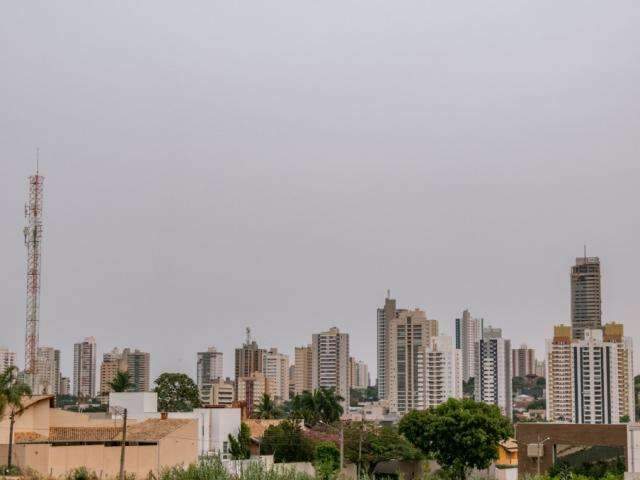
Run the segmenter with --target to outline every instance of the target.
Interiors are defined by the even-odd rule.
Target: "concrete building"
[[[575,264],[571,269],[570,279],[571,285],[571,326],[574,339],[583,339],[585,329],[593,329],[600,328],[602,324],[601,274],[599,257],[586,257],[585,253],[585,257],[577,258]]]
[[[263,364],[265,350],[258,347],[258,343],[250,339],[250,332],[248,329],[246,342],[239,348],[235,348],[235,381],[237,382],[242,377],[249,377],[255,372],[260,372],[264,371]]]
[[[235,399],[235,383],[229,378],[226,379],[218,378],[200,389],[200,398],[203,405],[206,406],[210,405],[215,406],[223,405],[228,406],[232,405]]]
[[[218,351],[215,347],[210,347],[204,352],[197,352],[197,367],[196,382],[200,390],[206,390],[214,381],[223,377],[223,352]]]
[[[461,318],[457,318],[455,322],[455,347],[461,351],[462,361],[463,381],[467,382],[475,374],[475,368],[476,348],[479,341],[482,337],[483,325],[483,319],[473,318],[468,310],[464,310]]]
[[[572,338],[571,327],[560,325],[554,327],[554,335],[552,339],[546,341],[546,418],[552,422],[574,422],[574,396]]]
[[[535,364],[534,374],[539,377],[545,377],[546,375],[546,364],[545,360],[537,360],[536,359]]]
[[[296,395],[298,395],[306,391],[313,391],[312,379],[313,375],[313,350],[311,345],[301,347],[295,347],[294,382],[294,391]]]
[[[455,348],[451,336],[435,336],[430,338],[426,346],[422,347],[424,372],[419,374],[424,380],[424,408],[433,407],[445,402],[450,398],[463,398],[462,381],[462,358],[461,351]]]
[[[252,374],[246,377],[240,377],[237,382],[237,400],[241,402],[246,402],[247,416],[250,417],[254,414],[255,409],[261,402],[263,395],[268,392],[268,380],[262,372],[253,372]]]
[[[570,331],[569,327],[556,327],[553,340],[547,342],[547,418],[551,421],[568,421],[576,423],[603,424],[624,422],[635,417],[635,401],[633,377],[633,352],[631,339],[623,336],[623,327],[619,324],[606,324],[603,329],[588,329],[583,331],[583,339],[574,339],[567,344],[567,336]]]
[[[377,379],[378,395],[380,399],[385,399],[389,397],[388,378],[388,374],[390,366],[390,359],[388,343],[389,339],[389,325],[392,320],[396,318],[403,310],[397,308],[395,299],[390,298],[390,294],[388,291],[383,307],[377,309]]]
[[[430,339],[438,335],[438,324],[436,320],[427,319],[426,313],[420,309],[400,311],[396,318],[389,321],[387,345],[390,360],[387,372],[387,382],[389,406],[392,413],[403,414],[411,410],[420,410],[425,408],[425,387],[423,347],[429,345]]]
[[[268,387],[267,392],[274,401],[279,402],[284,402],[289,400],[289,356],[278,352],[277,348],[272,348],[264,353],[263,364],[263,372],[268,381]]]
[[[512,419],[512,387],[511,348],[510,341],[502,338],[483,338],[478,343],[476,350],[476,368],[474,388],[475,400],[499,406],[502,412],[507,418]]]
[[[350,388],[355,389],[364,389],[370,387],[370,378],[368,369],[367,365],[363,361],[359,361],[352,357],[351,356],[349,361],[350,367]]]
[[[483,325],[482,332],[482,339],[502,338],[502,329],[497,327],[494,327],[488,324],[485,328]]]
[[[526,344],[522,344],[519,348],[512,350],[512,377],[524,377],[528,375],[536,375],[536,367],[535,350],[531,348],[528,348]]]
[[[96,394],[96,365],[97,349],[94,337],[86,337],[83,342],[76,343],[74,346],[74,354],[73,395],[83,398],[94,398]]]
[[[111,392],[110,384],[116,377],[118,372],[127,372],[133,386],[130,390],[140,392],[149,391],[150,375],[150,354],[136,349],[132,351],[130,348],[126,348],[121,351],[115,347],[113,350],[104,354],[100,369],[100,388],[99,392],[102,401],[106,402],[108,393]]]
[[[150,353],[141,351],[137,349],[133,350],[126,348],[123,351],[123,355],[127,363],[127,370],[130,376],[131,381],[134,386],[134,391],[142,392],[149,391],[150,387]]]
[[[65,377],[61,375],[60,377],[59,386],[59,390],[58,394],[61,395],[71,395],[71,382],[69,377]]]
[[[36,372],[34,386],[34,394],[59,394],[60,364],[60,351],[50,347],[38,347],[37,352]]]
[[[127,370],[127,362],[123,357],[122,352],[117,348],[115,348],[111,351],[103,354],[103,359],[100,368],[100,382],[99,393],[102,403],[107,403],[108,395],[111,390],[110,384],[116,377],[119,371],[123,372]]]
[[[7,368],[12,367],[16,365],[16,353],[4,347],[0,347],[0,374],[4,372]]]
[[[345,405],[349,405],[349,399],[350,395],[349,386],[349,335],[346,333],[341,333],[338,328],[332,327],[327,331],[312,335],[312,389],[316,389],[321,388],[326,389],[333,388],[337,394],[343,397]]]

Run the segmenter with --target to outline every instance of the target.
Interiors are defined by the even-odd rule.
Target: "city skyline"
[[[182,371],[195,376],[194,353],[214,344],[225,352],[225,376],[231,376],[233,352],[248,325],[261,346],[275,346],[292,358],[294,346],[308,343],[308,334],[334,326],[351,335],[351,356],[366,362],[375,378],[375,309],[382,304],[387,288],[404,308],[424,308],[429,318],[439,318],[442,333],[453,336],[453,321],[465,310],[501,329],[516,346],[525,341],[540,354],[553,324],[570,324],[570,268],[587,243],[587,256],[599,256],[602,266],[602,322],[621,322],[631,338],[640,338],[636,289],[638,223],[634,208],[637,203],[640,76],[640,39],[634,7],[550,2],[498,5],[409,4],[403,10],[392,4],[342,5],[339,19],[327,5],[306,6],[286,0],[281,9],[256,4],[241,22],[236,5],[199,2],[192,8],[153,7],[153,22],[146,5],[9,4],[0,20],[5,37],[0,53],[5,60],[0,98],[7,114],[0,118],[2,199],[0,203],[0,257],[5,279],[0,297],[0,319],[12,327],[2,341],[24,362],[25,289],[24,207],[28,177],[36,170],[36,149],[40,146],[40,173],[47,177],[39,345],[61,350],[63,375],[72,376],[72,344],[86,336],[95,336],[100,354],[115,346],[132,344],[153,356],[152,379],[163,371]],[[572,29],[578,8],[583,28]]]

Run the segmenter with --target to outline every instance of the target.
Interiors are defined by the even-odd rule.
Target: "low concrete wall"
[[[293,462],[289,463],[278,463],[274,464],[274,469],[278,471],[288,471],[292,470],[298,473],[306,474],[311,476],[315,476],[315,469],[313,465],[309,462]]]

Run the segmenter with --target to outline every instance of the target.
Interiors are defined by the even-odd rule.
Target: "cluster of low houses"
[[[15,420],[13,456],[15,465],[51,477],[59,477],[82,465],[102,478],[116,477],[119,473],[123,431],[121,411],[127,410],[127,423],[125,457],[125,471],[144,479],[151,473],[156,475],[165,468],[193,463],[201,456],[218,455],[231,473],[237,473],[238,463],[230,459],[228,440],[229,435],[237,436],[242,421],[248,425],[252,438],[252,458],[269,466],[273,461],[272,457],[260,457],[259,443],[266,429],[281,420],[247,419],[243,408],[209,406],[189,412],[158,412],[156,394],[151,392],[133,393],[112,393],[110,397],[111,414],[73,412],[55,408],[53,396],[44,395],[25,398],[22,409]],[[499,459],[484,476],[501,480],[508,480],[534,473],[540,464],[544,472],[553,462],[555,444],[614,445],[623,448],[629,472],[640,471],[640,425],[586,425],[542,423],[523,423],[516,426],[516,439],[509,439],[499,445]],[[382,424],[394,422],[383,404],[367,404],[358,409],[347,412],[343,419],[359,421],[363,418]],[[0,458],[7,458],[9,432],[8,419],[4,418],[0,423]],[[412,473],[403,477],[421,476],[421,469],[409,469]],[[546,439],[541,448],[532,448],[540,438]],[[381,468],[394,469],[399,467],[389,464]]]

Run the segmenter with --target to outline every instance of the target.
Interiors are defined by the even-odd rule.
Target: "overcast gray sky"
[[[25,307],[25,251],[22,237],[27,181],[39,145],[46,197],[41,344],[62,348],[64,374],[72,375],[72,344],[90,334],[96,336],[100,353],[115,346],[133,346],[152,352],[152,375],[168,369],[195,373],[195,353],[213,344],[225,352],[225,373],[232,374],[234,350],[250,325],[259,344],[292,353],[294,346],[309,342],[312,333],[335,325],[351,334],[351,354],[366,361],[375,377],[375,311],[388,287],[403,307],[420,306],[448,332],[464,307],[502,329],[515,345],[526,341],[541,350],[554,324],[569,320],[569,267],[584,245],[603,262],[604,319],[622,322],[636,341],[640,332],[638,191],[640,178],[640,3],[636,0],[610,2],[577,0],[429,1],[296,1],[82,2],[4,2],[0,19],[0,239],[2,343],[19,352],[22,366]]]

